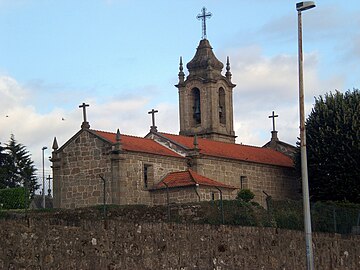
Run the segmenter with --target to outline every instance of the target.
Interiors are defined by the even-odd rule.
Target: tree
[[[6,188],[7,187],[6,182],[7,176],[8,178],[7,170],[7,166],[9,163],[9,156],[5,151],[5,147],[2,146],[0,142],[0,189]]]
[[[25,146],[19,143],[15,139],[12,134],[8,143],[5,148],[6,153],[5,154],[4,162],[1,167],[3,172],[1,180],[1,184],[3,187],[12,188],[24,186],[28,189],[30,194],[34,194],[39,187],[36,181],[36,174],[35,176],[36,169],[30,155]]]
[[[348,91],[344,93],[337,92],[327,94],[323,97],[315,98],[315,105],[307,119],[306,124],[306,138],[310,197],[314,200],[322,200],[347,201],[360,203],[360,93],[357,88],[352,91]],[[298,154],[297,158],[298,164],[300,159]]]

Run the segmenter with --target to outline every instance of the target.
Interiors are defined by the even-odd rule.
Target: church
[[[192,60],[186,66],[189,75],[185,76],[182,58],[180,58],[177,87],[179,98],[179,115],[180,121],[179,134],[170,134],[158,130],[155,124],[155,109],[149,112],[152,116],[152,125],[148,134],[143,137],[138,137],[124,134],[117,129],[112,132],[92,129],[86,118],[86,103],[78,106],[83,109],[83,120],[80,130],[60,147],[54,137],[52,157],[54,208],[76,208],[102,204],[105,198],[107,204],[123,205],[128,204],[159,205],[170,203],[182,203],[223,199],[234,199],[240,189],[250,189],[255,195],[255,200],[265,206],[266,195],[276,199],[289,199],[298,197],[299,186],[292,158],[295,148],[277,139],[277,131],[273,128],[271,140],[262,147],[244,145],[235,143],[235,134],[233,124],[233,90],[236,85],[232,81],[229,56],[226,60],[225,74],[223,75],[224,64],[216,58],[209,41],[206,37],[206,19],[209,15],[204,8],[199,16],[203,21],[203,34]],[[276,117],[273,112],[272,118]]]

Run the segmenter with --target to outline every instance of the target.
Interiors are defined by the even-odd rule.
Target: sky
[[[90,105],[87,109],[87,117],[92,129],[114,132],[119,128],[122,134],[145,136],[150,129],[151,117],[147,112],[153,108],[159,111],[155,118],[158,131],[179,134],[178,93],[174,85],[178,83],[179,59],[181,55],[185,64],[193,58],[202,35],[201,22],[195,18],[204,6],[213,14],[207,22],[207,37],[218,59],[224,63],[229,55],[233,82],[237,85],[234,90],[234,126],[237,143],[261,146],[271,139],[272,122],[268,117],[273,111],[280,116],[275,119],[279,139],[294,145],[299,137],[298,64],[297,13],[295,7],[297,1],[287,0],[258,0],[254,1],[232,0],[184,0],[180,1],[158,0],[149,1],[145,0],[0,0],[0,142],[6,145],[12,133],[18,142],[26,146],[38,170],[38,174],[42,176],[42,147],[49,147],[45,152],[45,175],[51,174],[49,159],[53,140],[55,135],[60,146],[80,130],[83,115],[79,105],[85,102]],[[318,0],[315,8],[302,13],[303,33],[305,105],[306,113],[310,113],[316,97],[335,90],[342,92],[360,87],[359,79],[360,53],[360,2],[355,0],[340,1]]]

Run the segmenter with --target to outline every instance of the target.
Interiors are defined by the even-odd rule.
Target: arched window
[[[194,88],[192,89],[193,105],[193,117],[195,121],[195,124],[200,124],[201,122],[201,114],[200,97],[200,91],[198,88]]]
[[[219,122],[222,124],[226,124],[226,113],[225,96],[225,92],[223,88],[220,88],[219,91],[219,99],[218,97],[219,103]]]

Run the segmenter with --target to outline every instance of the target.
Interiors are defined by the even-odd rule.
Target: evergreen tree
[[[360,203],[360,93],[358,89],[341,93],[337,91],[315,99],[315,104],[306,122],[307,155],[308,161],[309,187],[310,195],[314,200],[325,200],[348,201]],[[297,155],[297,162],[301,159]]]
[[[6,178],[5,176],[4,183],[5,187],[13,188],[16,187],[24,186],[28,189],[30,194],[34,194],[39,187],[36,181],[36,174],[35,176],[36,169],[30,155],[25,146],[19,143],[15,140],[14,135],[11,135],[9,142],[5,148],[8,157],[4,167]]]
[[[0,142],[0,189],[6,188],[7,186],[6,180],[8,177],[7,168],[8,163],[9,165],[9,156],[5,151],[5,147],[2,146]]]

